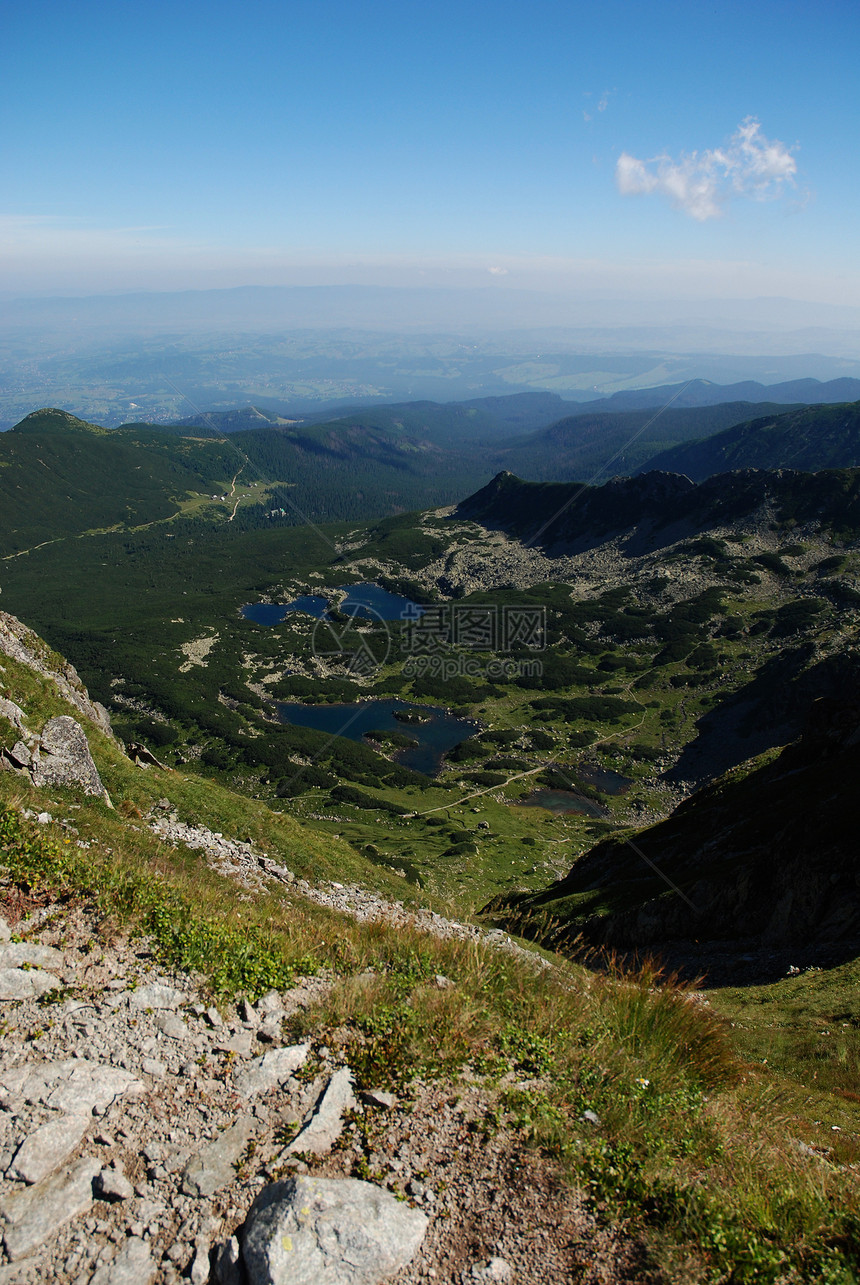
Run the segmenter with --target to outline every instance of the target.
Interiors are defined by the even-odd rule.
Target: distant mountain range
[[[605,410],[610,411],[646,407],[658,407],[670,402],[672,406],[683,407],[714,405],[724,402],[768,402],[780,404],[818,404],[860,400],[860,379],[843,377],[825,381],[809,378],[766,384],[751,380],[722,385],[705,379],[646,388],[620,391],[609,397],[588,403],[590,411]]]
[[[860,400],[860,379],[844,378],[825,381],[809,378],[767,385],[751,380],[723,385],[705,379],[623,391],[600,399],[583,395],[568,401],[555,393],[538,391],[443,402],[419,400],[386,404],[344,406],[333,416],[331,410],[290,415],[260,404],[224,411],[207,411],[177,420],[180,426],[216,427],[218,431],[227,433],[296,421],[307,424],[352,422],[374,427],[396,427],[432,436],[437,440],[461,441],[463,432],[470,440],[509,437],[557,424],[563,419],[665,407],[662,412],[736,404],[740,410],[745,404],[784,405],[816,405]]]
[[[488,460],[521,476],[540,481],[567,480],[598,481],[652,467],[652,458],[668,449],[670,443],[681,443],[692,438],[711,440],[712,435],[737,424],[744,424],[763,409],[748,401],[697,407],[670,407],[656,413],[645,409],[608,412],[578,409],[576,413],[536,433],[499,444],[488,454]],[[781,408],[769,404],[768,409],[777,415]]]
[[[239,497],[238,525],[362,520],[457,502],[464,494],[475,493],[462,510],[530,539],[560,507],[564,513],[540,532],[541,541],[576,541],[594,519],[602,530],[644,518],[671,522],[705,501],[741,511],[773,469],[803,470],[805,475],[860,466],[860,403],[799,407],[784,411],[770,404],[767,416],[750,416],[763,407],[745,403],[666,409],[657,417],[645,410],[578,414],[526,434],[521,426],[557,409],[557,400],[547,393],[453,404],[417,403],[380,409],[322,423],[297,423],[258,408],[197,417],[183,425],[130,424],[107,430],[58,410],[35,411],[0,438],[0,502],[4,515],[4,546],[9,553],[34,546],[50,530],[70,534],[106,528],[131,529],[186,513],[218,519],[227,495]],[[708,477],[744,469],[728,488],[703,485]],[[823,476],[807,492],[826,486]],[[791,491],[791,483],[766,483]]]

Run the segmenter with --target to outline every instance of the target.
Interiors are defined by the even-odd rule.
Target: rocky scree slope
[[[337,1030],[297,1041],[290,1035],[294,1017],[327,996],[334,979],[324,973],[255,1000],[216,1005],[204,978],[163,966],[153,942],[130,939],[91,902],[21,883],[0,868],[0,1152],[0,1285],[127,1285],[170,1285],[181,1280],[226,1285],[369,1285],[383,1279],[413,1285],[420,1281],[555,1283],[638,1279],[641,1254],[634,1242],[599,1224],[578,1195],[508,1127],[484,1134],[493,1095],[477,1081],[389,1084],[358,1090]],[[247,843],[181,822],[164,799],[147,823],[167,841],[196,851],[245,889],[277,879],[324,905],[360,917],[418,926],[439,936],[484,934],[427,912],[424,920],[357,888],[312,888]],[[77,712],[106,726],[102,711],[91,705],[76,676],[14,618],[3,617],[3,650],[73,695]],[[75,842],[76,803],[55,830],[51,814],[24,809],[23,821],[61,845]],[[26,737],[28,715],[4,697],[4,721]],[[36,783],[21,747],[5,757],[6,768]],[[69,777],[62,787],[85,801],[86,782]],[[440,975],[433,984],[441,990],[453,984]],[[491,938],[514,950],[503,933]]]
[[[596,1223],[573,1192],[560,1186],[551,1169],[503,1130],[488,1145],[475,1126],[485,1118],[489,1103],[480,1087],[416,1083],[396,1094],[384,1086],[358,1094],[339,1048],[286,1039],[290,1015],[320,999],[332,983],[323,977],[304,979],[290,990],[218,1009],[195,978],[159,968],[145,941],[132,943],[119,936],[86,904],[28,904],[7,880],[0,888],[7,919],[0,919],[0,959],[34,967],[0,970],[0,992],[7,1005],[0,1054],[0,1219],[6,1262],[0,1269],[3,1285],[164,1283],[351,1283],[387,1280],[413,1285],[420,1281],[554,1283],[631,1279],[632,1249]],[[280,1262],[274,1235],[291,1237],[296,1253]],[[307,1206],[319,1207],[318,1220],[308,1227]],[[351,1175],[372,1172],[373,1183]]]

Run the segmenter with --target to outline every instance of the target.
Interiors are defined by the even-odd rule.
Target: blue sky
[[[109,3],[34,1],[5,17],[0,73],[0,292],[25,293],[345,282],[505,286],[691,297],[779,295],[851,304],[859,301],[856,57],[860,15],[855,3],[617,0],[587,3],[430,0],[426,3],[355,0]]]

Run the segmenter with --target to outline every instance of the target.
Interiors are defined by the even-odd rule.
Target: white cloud
[[[700,222],[721,216],[725,203],[735,194],[761,201],[781,197],[786,184],[794,184],[797,167],[791,148],[776,140],[768,140],[761,132],[760,122],[755,117],[746,117],[725,147],[683,154],[676,160],[664,154],[644,161],[623,152],[616,165],[616,182],[621,195],[638,195],[658,192],[667,196],[674,206]]]
[[[502,276],[508,275],[509,270],[507,268],[500,266],[491,266],[487,269],[491,275]]]

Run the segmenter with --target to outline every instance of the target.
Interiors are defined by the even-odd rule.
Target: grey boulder
[[[109,800],[90,752],[86,736],[80,725],[70,716],[62,715],[49,720],[44,726],[37,750],[33,758],[32,775],[35,786],[80,786],[86,794]]]
[[[343,1113],[356,1107],[356,1103],[352,1089],[353,1080],[352,1073],[347,1066],[338,1070],[330,1079],[315,1105],[311,1118],[284,1150],[283,1157],[296,1152],[323,1155],[330,1150],[343,1131]]]
[[[60,985],[56,977],[40,969],[31,968],[27,971],[15,968],[0,968],[0,1001],[21,1001],[37,998],[53,989],[57,989]]]
[[[148,1009],[157,1010],[174,1010],[182,1005],[185,999],[184,993],[174,987],[167,984],[155,982],[150,984],[141,986],[129,993],[129,1003],[131,1007],[144,1010]]]
[[[22,731],[26,731],[25,715],[23,710],[17,704],[6,698],[0,696],[0,716],[7,720],[16,730]]]
[[[408,1264],[419,1248],[429,1221],[419,1210],[410,1209],[385,1190],[355,1178],[325,1179],[301,1176],[267,1186],[256,1199],[248,1217],[242,1251],[250,1285],[375,1285]]]
[[[0,969],[19,968],[23,965],[41,968],[62,968],[65,962],[62,952],[52,947],[32,942],[11,942],[0,946]]]
[[[124,1243],[113,1261],[100,1267],[90,1281],[90,1285],[151,1285],[157,1273],[157,1266],[152,1257],[150,1248],[141,1238],[129,1237]]]
[[[67,1115],[63,1114],[47,1121],[28,1135],[18,1149],[8,1176],[22,1180],[29,1184],[37,1183],[63,1164],[79,1145],[87,1130],[88,1118],[84,1115]]]
[[[305,1062],[310,1046],[307,1042],[286,1048],[274,1050],[254,1059],[247,1068],[234,1077],[233,1088],[243,1098],[249,1098],[259,1093],[263,1093],[283,1083]]]
[[[254,1119],[249,1116],[240,1116],[235,1123],[220,1134],[189,1161],[183,1172],[182,1191],[185,1195],[204,1197],[211,1196],[230,1184],[236,1176],[236,1165],[247,1148],[254,1134]]]
[[[64,1169],[35,1185],[6,1194],[0,1202],[0,1221],[4,1226],[4,1242],[8,1258],[14,1262],[33,1253],[38,1247],[56,1233],[63,1224],[88,1210],[93,1202],[93,1180],[100,1168],[100,1162],[90,1157],[83,1157]]]

